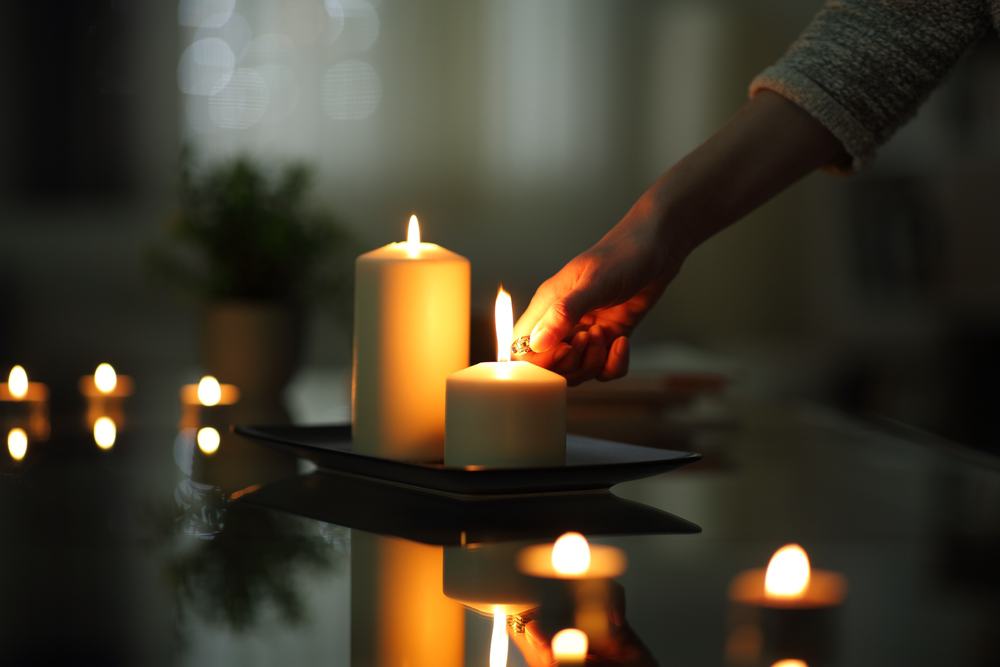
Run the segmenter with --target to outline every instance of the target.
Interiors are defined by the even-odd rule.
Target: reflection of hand
[[[658,213],[651,196],[645,196],[594,246],[571,261],[538,288],[531,302],[515,327],[515,339],[530,334],[531,351],[522,358],[564,374],[571,385],[590,379],[608,380],[621,377],[627,372],[629,356],[629,334],[659,298],[679,267],[680,245],[671,243],[661,235]]]
[[[616,583],[610,588],[611,594],[606,602],[605,610],[608,632],[607,637],[602,641],[592,641],[589,647],[586,662],[587,666],[615,666],[652,667],[657,664],[650,652],[628,624],[625,614],[624,589]],[[512,632],[510,636],[514,644],[518,647],[529,667],[551,667],[557,664],[551,652],[551,637],[540,629],[536,620],[532,619],[524,625],[524,633]]]

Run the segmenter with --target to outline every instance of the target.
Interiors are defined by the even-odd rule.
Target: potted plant
[[[271,172],[246,156],[239,156],[196,170],[188,154],[184,154],[181,167],[179,208],[170,225],[167,238],[150,251],[154,271],[180,289],[196,296],[204,306],[201,342],[202,363],[206,371],[237,385],[248,399],[264,399],[279,396],[300,363],[305,308],[316,299],[343,296],[353,254],[349,234],[327,214],[309,206],[306,197],[311,181],[311,171],[303,164],[292,164]]]

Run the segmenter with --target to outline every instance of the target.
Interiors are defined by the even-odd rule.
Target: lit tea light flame
[[[104,394],[108,394],[114,391],[118,384],[118,377],[113,367],[108,363],[101,363],[96,367],[93,378],[95,386],[100,393]]]
[[[507,663],[508,649],[508,639],[506,631],[506,616],[501,607],[495,606],[493,616],[493,624],[490,649],[489,667],[505,667]]]
[[[200,428],[197,432],[196,441],[199,448],[205,455],[211,455],[218,451],[221,440],[221,436],[217,429],[209,426]]]
[[[7,437],[7,446],[9,454],[14,461],[19,461],[23,460],[26,454],[28,446],[28,436],[24,429],[16,427],[10,430]]]
[[[577,532],[567,532],[558,538],[552,547],[551,558],[552,566],[556,573],[562,575],[582,575],[588,571],[591,561],[591,552],[589,543],[583,535]]]
[[[220,402],[222,395],[221,385],[214,376],[208,375],[201,378],[197,386],[197,394],[198,400],[201,405],[210,407],[216,405]]]
[[[10,371],[7,382],[10,395],[15,399],[19,400],[24,398],[28,392],[29,384],[28,376],[24,368],[20,365],[14,365]]]
[[[551,646],[553,658],[557,661],[581,664],[585,661],[589,646],[589,639],[585,632],[576,628],[568,628],[559,631],[552,637]]]
[[[114,446],[117,436],[117,427],[113,419],[107,416],[103,416],[95,420],[93,427],[93,435],[96,445],[103,450],[108,450]]]
[[[407,234],[406,247],[407,254],[411,257],[415,257],[420,254],[421,240],[419,222],[416,215],[411,215],[409,219]]]
[[[811,574],[808,556],[803,548],[797,544],[788,544],[777,550],[770,560],[766,570],[764,586],[767,598],[788,599],[796,599],[802,597],[808,588]]]
[[[497,362],[511,362],[511,347],[513,340],[513,310],[511,296],[505,291],[501,285],[498,291],[495,304],[495,324],[497,340]]]
[[[771,667],[808,667],[807,662],[797,659],[784,659],[773,663]]]

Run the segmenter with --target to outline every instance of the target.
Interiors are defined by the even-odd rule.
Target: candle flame
[[[8,391],[12,397],[19,400],[24,398],[27,393],[29,385],[28,377],[24,368],[19,365],[14,365],[11,370],[8,377]]]
[[[25,457],[28,446],[28,436],[24,429],[17,427],[10,429],[7,438],[7,446],[9,454],[14,461],[21,461]]]
[[[498,292],[495,304],[495,324],[497,340],[497,362],[511,362],[511,347],[513,340],[513,309],[510,294],[505,291],[501,285]]]
[[[103,450],[107,450],[113,447],[115,443],[117,435],[117,427],[113,419],[107,416],[102,416],[95,421],[93,427],[93,435],[96,445]]]
[[[197,387],[197,396],[200,403],[204,406],[215,406],[221,401],[221,385],[214,376],[208,375],[201,378]]]
[[[552,547],[551,560],[553,568],[560,575],[581,575],[586,573],[589,569],[591,561],[591,555],[589,543],[583,535],[577,532],[567,532],[558,538]]]
[[[765,576],[765,593],[767,597],[781,599],[796,599],[801,597],[808,588],[810,579],[810,565],[807,553],[799,544],[788,544],[777,550],[769,561]]]
[[[489,667],[505,667],[507,663],[508,649],[508,640],[506,630],[506,616],[500,606],[494,606],[493,625],[490,647]]]
[[[93,378],[95,386],[101,394],[110,394],[116,387],[118,382],[116,373],[113,367],[108,363],[101,363],[96,367]]]
[[[583,661],[587,654],[589,646],[589,639],[585,632],[576,628],[568,628],[559,631],[553,637],[551,643],[553,658],[557,661]]]
[[[406,244],[406,251],[410,257],[416,257],[419,253],[421,244],[421,240],[419,222],[416,215],[411,215],[409,219]]]
[[[221,439],[220,433],[214,428],[209,426],[200,428],[197,432],[196,439],[199,448],[205,455],[211,455],[218,451],[220,445]]]
[[[771,667],[808,667],[807,662],[797,659],[784,659],[773,663]]]

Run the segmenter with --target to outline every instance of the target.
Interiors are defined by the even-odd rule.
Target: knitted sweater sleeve
[[[991,28],[991,18],[988,4],[980,0],[829,0],[780,60],[760,73],[750,84],[750,97],[764,89],[776,92],[804,109],[825,126],[842,144],[847,154],[837,167],[857,169],[910,118],[965,50]]]

